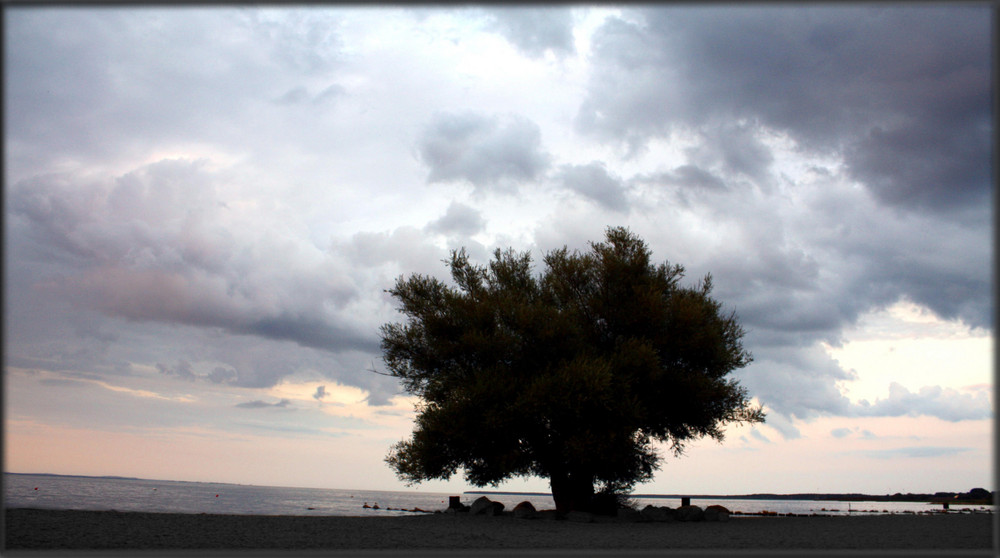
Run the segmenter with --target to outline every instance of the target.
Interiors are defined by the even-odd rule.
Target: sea
[[[463,504],[470,504],[484,493],[476,492],[455,494],[414,491],[383,491],[261,486],[223,483],[174,481],[111,477],[99,477],[3,473],[4,508],[25,508],[223,514],[319,516],[396,516],[415,515],[446,509],[451,495],[459,496]],[[944,513],[943,505],[918,502],[888,502],[701,498],[690,502],[703,507],[717,503],[739,514],[733,517],[754,517],[761,512],[830,515],[916,513]],[[531,502],[536,509],[555,509],[551,495],[535,493],[487,493],[489,499],[502,502],[508,510],[525,500]],[[681,505],[680,497],[640,495],[630,498],[640,509],[650,504],[675,508]],[[992,506],[968,505],[951,505],[947,513],[969,513],[992,512]]]

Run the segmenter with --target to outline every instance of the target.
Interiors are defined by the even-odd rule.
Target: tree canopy
[[[401,276],[389,291],[408,320],[381,326],[381,343],[388,372],[401,380],[404,390],[420,397],[413,436],[394,445],[385,459],[399,477],[411,483],[449,478],[462,468],[467,481],[476,486],[495,485],[515,476],[548,477],[558,511],[595,510],[597,494],[622,495],[651,478],[661,462],[656,443],[666,443],[678,457],[688,441],[707,436],[722,441],[725,424],[763,422],[762,408],[752,405],[745,388],[727,375],[752,361],[742,344],[743,331],[734,312],[726,314],[711,296],[711,275],[691,287],[680,286],[684,267],[665,263],[653,265],[647,244],[625,228],[608,228],[604,242],[590,244],[589,252],[556,249],[544,256],[545,271],[535,276],[530,253],[497,250],[487,267],[471,263],[464,249],[452,252],[449,264],[454,286],[425,275]]]

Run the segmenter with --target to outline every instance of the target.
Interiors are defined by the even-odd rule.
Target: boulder
[[[527,519],[534,518],[537,514],[536,508],[528,501],[523,501],[515,506],[512,511],[514,517]]]
[[[500,502],[496,502],[489,500],[487,497],[483,496],[473,502],[469,510],[470,515],[484,515],[493,516],[500,515],[504,508],[504,505]]]
[[[481,496],[474,501],[471,505],[469,511],[470,515],[485,515],[487,508],[492,509],[492,501],[485,496]]]
[[[651,505],[647,505],[640,513],[643,518],[649,521],[665,522],[675,519],[675,511],[668,507],[659,507]]]
[[[705,513],[698,505],[687,505],[685,506],[681,506],[675,510],[674,515],[677,520],[682,521],[703,521],[705,518]]]
[[[710,505],[704,509],[704,517],[706,521],[715,521],[724,522],[728,521],[731,513],[728,509],[720,505]]]

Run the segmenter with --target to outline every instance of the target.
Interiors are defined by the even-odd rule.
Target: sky
[[[691,286],[711,272],[717,299],[742,322],[754,363],[732,374],[767,413],[766,424],[727,427],[725,439],[692,441],[679,459],[665,450],[662,469],[636,493],[955,492],[993,488],[992,7],[988,4],[764,5],[354,6],[4,7],[4,472],[103,475],[300,487],[447,492],[475,489],[460,477],[407,487],[383,461],[391,446],[411,434],[417,400],[381,371],[379,326],[404,320],[387,291],[398,277],[418,273],[450,281],[444,260],[457,248],[484,265],[498,247],[531,252],[540,274],[544,254],[555,249],[585,250],[611,226],[626,226],[648,244],[655,262],[681,263]],[[498,489],[547,491],[547,480],[515,478]]]

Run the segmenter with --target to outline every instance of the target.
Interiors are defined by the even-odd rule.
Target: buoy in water
[[[219,496],[219,494],[216,494],[215,497],[218,498]]]
[[[36,490],[36,491],[40,489],[37,487],[35,487],[34,490]]]

